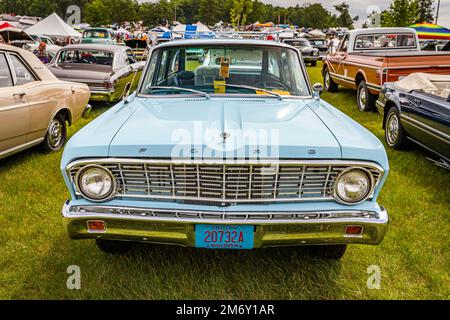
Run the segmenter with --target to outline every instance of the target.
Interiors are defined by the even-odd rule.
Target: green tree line
[[[345,27],[352,28],[358,17],[352,17],[349,12],[349,5],[344,2],[334,6],[334,13],[330,12],[319,3],[308,3],[291,7],[274,6],[257,0],[164,0],[139,3],[135,0],[0,0],[0,12],[14,13],[20,15],[39,16],[44,17],[54,12],[64,18],[68,5],[78,5],[82,10],[82,20],[95,26],[132,21],[143,21],[146,26],[154,26],[164,23],[169,23],[175,20],[184,23],[193,23],[197,21],[212,25],[219,21],[232,24],[236,26],[244,26],[257,21],[263,22],[288,23],[311,28]],[[393,0],[389,8],[381,14],[382,26],[407,26],[418,21],[432,21],[433,15],[433,0]]]

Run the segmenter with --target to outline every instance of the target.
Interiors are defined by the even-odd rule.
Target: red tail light
[[[350,235],[361,235],[363,232],[363,226],[355,225],[349,225],[345,227],[345,234]]]

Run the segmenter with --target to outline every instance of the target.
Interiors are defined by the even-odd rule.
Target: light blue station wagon
[[[153,48],[137,91],[88,124],[71,138],[64,151],[61,168],[70,196],[62,211],[70,239],[95,238],[99,248],[108,253],[124,252],[135,242],[161,243],[212,249],[248,249],[266,247],[307,245],[311,253],[327,258],[341,258],[350,243],[379,244],[384,237],[388,222],[388,212],[376,202],[389,170],[387,157],[382,143],[370,132],[335,108],[319,98],[321,85],[311,85],[299,52],[291,46],[270,41],[216,40],[182,40],[165,43]],[[190,59],[186,53],[195,49],[200,59]]]

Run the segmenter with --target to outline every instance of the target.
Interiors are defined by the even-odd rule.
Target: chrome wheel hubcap
[[[365,107],[367,102],[367,97],[366,92],[364,88],[361,88],[359,95],[359,102],[361,109]]]
[[[395,114],[391,114],[389,117],[387,127],[387,141],[389,145],[393,145],[397,141],[399,132],[399,124],[397,116]]]
[[[62,139],[62,126],[60,122],[56,120],[52,120],[52,121],[49,128],[48,136],[48,140],[51,146],[55,147],[58,146]]]

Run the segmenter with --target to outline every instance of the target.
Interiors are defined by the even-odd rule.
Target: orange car
[[[324,80],[324,86],[327,91],[333,92],[337,91],[339,85],[357,90],[357,106],[362,111],[368,111],[374,109],[376,101],[384,82],[393,82],[412,73],[419,72],[438,74],[450,74],[450,52],[443,52],[421,51],[416,31],[410,28],[373,28],[371,29],[362,29],[349,31],[340,43],[336,51],[328,54],[324,62],[322,73]]]
[[[90,93],[89,88],[84,84],[62,81],[57,79],[38,58],[28,51],[7,45],[0,45],[0,159],[40,143],[45,151],[56,151],[62,148],[66,140],[66,122],[70,125],[89,112],[90,108],[88,104]]]

